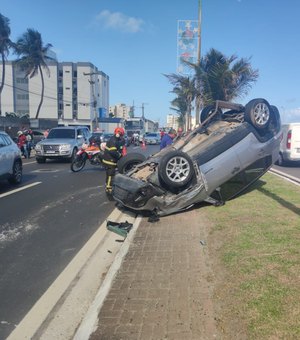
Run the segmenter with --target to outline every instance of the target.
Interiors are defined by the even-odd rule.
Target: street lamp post
[[[198,0],[198,41],[197,60],[197,66],[200,67],[201,57],[201,27],[202,7],[202,0]],[[195,116],[196,125],[200,124],[199,123],[200,109],[200,101],[198,97],[199,96],[196,96],[195,101],[196,101],[195,105],[196,109]],[[197,89],[200,93],[200,82],[198,78],[197,81]]]

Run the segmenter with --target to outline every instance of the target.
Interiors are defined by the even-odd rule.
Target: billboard
[[[182,74],[189,75],[193,72],[182,60],[186,60],[192,63],[197,64],[198,38],[198,20],[178,20],[177,39],[177,72]]]

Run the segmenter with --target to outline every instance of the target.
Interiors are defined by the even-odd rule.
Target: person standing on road
[[[170,129],[168,133],[169,134],[164,134],[164,135],[161,140],[160,146],[160,150],[161,150],[167,146],[172,144],[173,142],[173,140],[176,136],[176,130],[172,129]]]
[[[22,155],[26,158],[28,158],[27,145],[27,140],[25,135],[22,130],[17,132],[18,137],[17,144],[21,151]]]
[[[106,187],[105,189],[107,194],[110,199],[112,198],[112,184],[115,174],[118,160],[122,157],[122,150],[125,143],[125,139],[123,137],[125,133],[123,128],[117,127],[114,131],[114,135],[110,138],[106,144],[102,162],[104,163],[106,172]]]

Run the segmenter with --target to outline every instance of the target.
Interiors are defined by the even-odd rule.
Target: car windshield
[[[71,129],[51,129],[47,138],[50,139],[58,138],[69,139],[74,139],[75,137],[75,130]]]
[[[154,133],[150,133],[146,134],[146,137],[158,137],[158,134]]]
[[[102,133],[93,133],[92,136],[95,137],[100,137],[104,134]]]

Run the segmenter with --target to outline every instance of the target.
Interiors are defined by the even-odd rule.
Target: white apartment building
[[[168,129],[172,128],[176,130],[178,129],[178,115],[170,114],[168,114],[167,117],[166,126]]]
[[[45,69],[43,69],[44,79],[44,98],[38,119],[50,119],[57,120],[59,125],[87,125],[94,129],[98,126],[98,119],[104,117],[108,117],[109,103],[109,78],[104,72],[100,71],[92,64],[88,62],[80,62],[76,63],[68,62],[59,62],[53,61],[48,63],[50,74],[48,75]],[[2,115],[8,112],[13,112],[21,114],[28,113],[31,119],[35,119],[37,110],[41,96],[41,78],[39,74],[30,79],[26,78],[24,72],[15,62],[7,61],[5,64],[5,84],[2,93],[0,102]],[[2,75],[2,64],[0,61],[0,78]]]
[[[178,130],[179,125],[178,124],[178,115],[170,114],[167,115],[167,120],[166,127],[168,128],[172,128],[176,130]],[[192,130],[196,125],[196,121],[194,116],[191,116],[190,119],[190,124]]]
[[[132,107],[122,103],[118,103],[120,104],[116,104],[109,107],[109,114],[114,117],[126,119],[131,118],[133,108]]]

